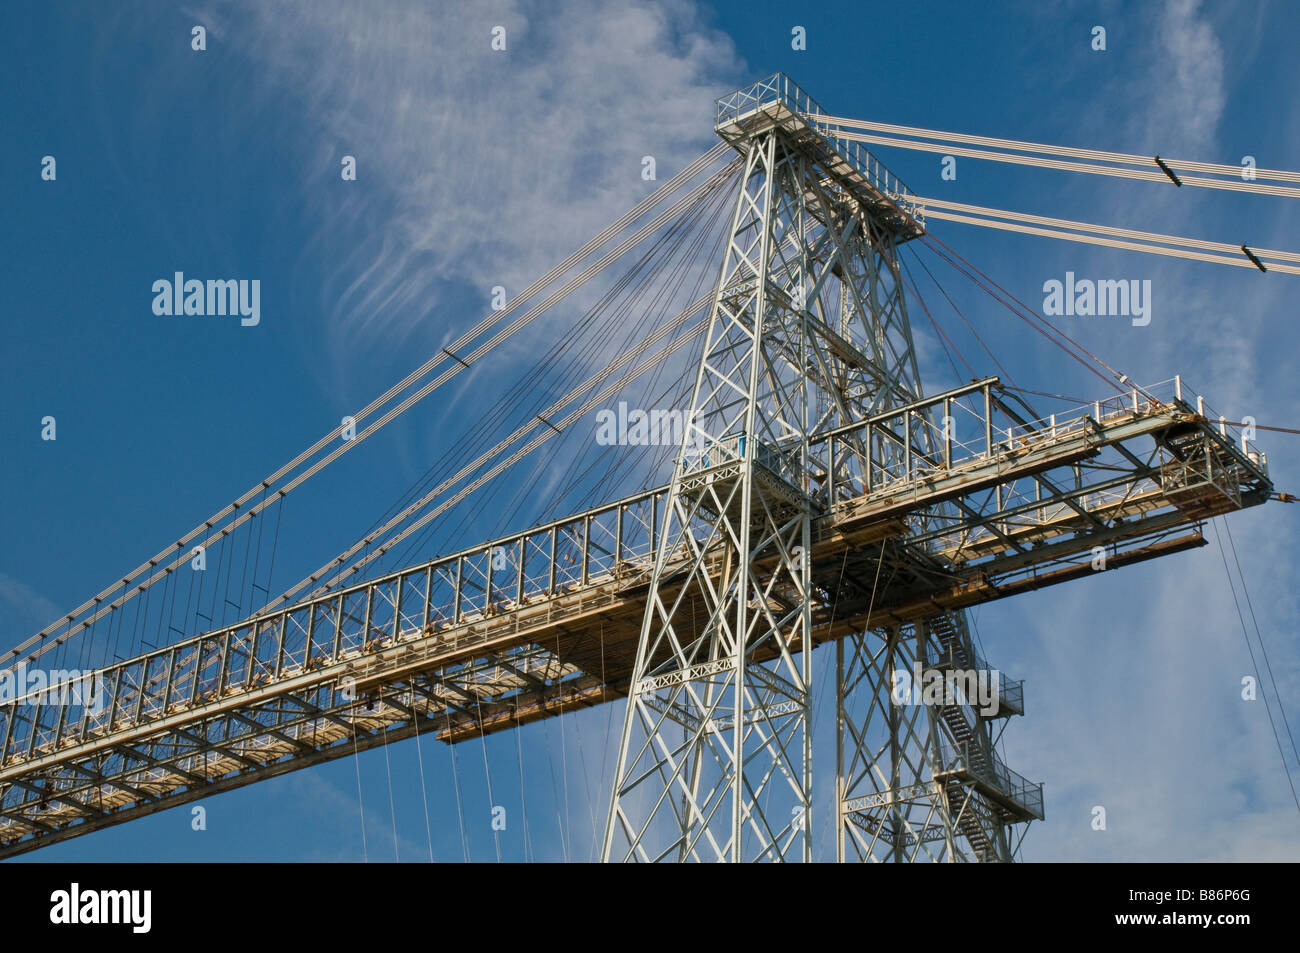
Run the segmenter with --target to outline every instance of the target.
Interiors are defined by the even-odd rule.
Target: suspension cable
[[[842,139],[890,147],[1052,169],[1102,175],[1169,184],[1172,178],[1177,184],[1300,199],[1300,188],[1270,184],[1242,178],[1243,167],[1162,159],[1113,153],[1107,158],[1092,156],[1106,162],[1146,165],[1156,164],[1157,168],[1127,168],[1004,152],[976,149],[951,144],[962,139],[950,134],[936,134],[951,141],[931,142],[852,131],[853,127],[870,128],[878,124],[835,117],[811,116],[815,122],[833,127],[828,134]],[[1232,179],[1184,175],[1175,178],[1161,168],[1161,164],[1170,169],[1187,169],[1234,175]],[[1300,181],[1297,173],[1275,170],[1254,170],[1255,177]],[[1008,149],[1018,148],[1014,141],[989,139],[988,144]],[[1048,152],[1060,148],[1034,144],[1023,144],[1035,146],[1029,151]],[[913,130],[920,135],[927,130]],[[908,127],[894,127],[902,131]]]
[[[534,434],[529,442],[449,501],[332,578],[309,595],[320,595],[358,572],[371,561],[382,556],[411,533],[448,509],[522,457],[562,432],[589,409],[631,380],[659,366],[703,332],[703,322],[699,322],[688,331],[598,393],[591,396],[561,419],[559,415],[573,402],[616,373],[639,359],[642,354],[682,328],[711,302],[711,294],[699,298],[669,322],[631,346],[623,348],[616,359],[574,387],[490,449],[465,465],[352,545],[345,551],[285,592],[258,613],[263,614],[291,600],[294,595],[375,542],[445,492],[504,453],[530,433]],[[730,179],[720,179],[718,184],[723,185]]]
[[[932,198],[917,198],[925,207],[926,217],[1033,235],[1239,267],[1261,269],[1261,262],[1268,270],[1300,275],[1300,267],[1279,262],[1300,262],[1300,253],[1250,248],[1248,253],[1255,258],[1244,257],[1245,247],[1223,243],[1052,218],[1024,213],[981,207]],[[1237,254],[1232,257],[1196,249]],[[1023,223],[1037,223],[1054,227],[1048,228]],[[1127,238],[1139,239],[1135,241],[1121,240]]]
[[[1139,164],[1152,161],[1152,158],[1133,154],[1032,143],[1023,141],[940,131],[839,117],[812,115],[813,120],[845,128],[855,128],[906,135],[921,138],[936,139],[1024,151],[1118,163]],[[1238,176],[1244,167],[1225,164],[1173,159],[1162,159],[1170,168]],[[1300,172],[1264,169],[1253,169],[1255,177],[1300,182]]]

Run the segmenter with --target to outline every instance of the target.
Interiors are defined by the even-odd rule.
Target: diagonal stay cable
[[[306,586],[316,583],[324,574],[340,566],[402,522],[441,493],[445,492],[527,435],[544,425],[543,433],[549,436],[556,432],[552,421],[569,405],[602,381],[641,356],[644,352],[683,327],[702,308],[702,298],[671,321],[631,347],[623,349],[614,361],[573,388],[489,450],[460,468],[456,473],[445,479],[422,497],[409,505],[357,541],[345,551],[287,590],[260,611],[259,615],[289,601]]]
[[[313,445],[177,541],[66,616],[51,624],[6,653],[12,659],[42,642],[66,625],[69,631],[26,657],[31,661],[76,634],[83,632],[97,620],[146,590],[189,559],[188,545],[261,493],[266,494],[275,483],[338,438],[333,429]],[[612,238],[651,209],[660,204],[725,153],[725,143],[714,146],[618,220],[507,304],[453,342],[451,350],[461,349],[595,251],[605,246]],[[443,374],[436,385],[427,385],[351,440],[342,442],[333,452],[260,503],[246,509],[215,536],[209,535],[202,546],[220,541],[268,504],[282,498],[346,451],[380,428],[454,374]],[[638,231],[638,240],[623,242],[616,254],[604,256],[599,267],[565,286],[564,292],[549,297],[547,308],[664,224],[708,186],[708,182],[695,187],[686,197]],[[353,417],[359,423],[430,372],[451,359],[443,349]],[[520,319],[492,338],[488,350],[528,322]],[[124,595],[97,610],[121,586]],[[141,583],[136,580],[170,559],[170,564],[152,573]],[[81,621],[74,632],[72,623],[89,611],[91,616]],[[473,353],[479,356],[486,352],[482,346]],[[455,370],[463,369],[464,364],[456,363]],[[528,312],[534,318],[539,310]]]

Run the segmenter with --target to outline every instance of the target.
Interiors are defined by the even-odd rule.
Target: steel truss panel
[[[920,403],[919,376],[895,254],[900,227],[864,198],[861,183],[824,138],[806,135],[782,88],[771,102],[766,90],[720,107],[720,133],[746,154],[746,167],[666,511],[629,697],[604,844],[604,860],[809,860],[811,856],[811,656],[814,607],[810,551],[817,515],[890,485],[891,505],[870,504],[868,519],[878,523],[964,494],[960,475],[940,491],[916,481],[923,468],[953,464],[950,428],[945,425],[941,461],[933,403]],[[1003,816],[989,807],[996,743],[981,716],[921,708],[904,717],[889,695],[899,642],[896,629],[889,629],[884,655],[858,650],[837,665],[839,760],[837,800],[841,860],[852,842],[862,858],[913,859],[936,838],[911,830],[912,809],[923,811],[922,831],[943,830],[944,859],[964,859],[955,839],[963,836],[979,859],[1012,859]],[[886,816],[843,809],[870,777],[877,795],[928,784],[929,800],[904,811],[895,797]],[[945,648],[974,657],[960,612],[950,611],[921,626],[915,658],[926,658],[926,632],[946,632]],[[885,715],[857,725],[848,710],[853,695],[867,696]],[[693,558],[684,573],[668,560],[684,543]],[[986,416],[992,412],[990,382],[984,382]],[[883,748],[867,733],[885,727]],[[841,595],[839,583],[828,588],[832,605]],[[720,572],[709,563],[715,552],[723,553]],[[872,836],[861,844],[862,824],[872,825]],[[959,754],[970,771],[952,771]]]

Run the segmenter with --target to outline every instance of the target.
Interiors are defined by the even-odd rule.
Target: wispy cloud
[[[237,11],[238,30],[222,26],[226,43],[245,48],[258,86],[302,103],[304,150],[315,159],[301,187],[320,201],[319,239],[339,265],[333,279],[316,293],[341,350],[380,345],[388,349],[434,314],[448,289],[474,289],[485,303],[494,284],[516,292],[654,187],[641,178],[641,157],[652,154],[662,179],[711,144],[711,102],[741,70],[730,38],[708,27],[689,2],[605,4],[592,0],[565,0],[558,4],[514,2],[442,5],[412,2],[387,6],[380,17],[369,6],[316,0],[291,4],[232,3],[215,8],[214,23]],[[339,194],[340,159],[346,154],[357,157],[358,181]],[[492,50],[493,28],[504,27],[505,51]]]
[[[1223,46],[1200,0],[1166,0],[1162,7],[1152,10],[1146,72],[1134,102],[1142,104],[1129,118],[1125,140],[1141,148],[1155,151],[1179,148],[1198,151],[1213,148],[1227,100]]]

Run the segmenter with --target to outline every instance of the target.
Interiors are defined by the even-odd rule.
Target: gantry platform
[[[668,489],[661,487],[165,647],[103,669],[106,702],[98,711],[26,703],[0,709],[0,857],[417,734],[453,743],[623,697],[628,691]],[[814,645],[868,629],[895,626],[1092,574],[1095,549],[1105,550],[1107,570],[1202,545],[1201,519],[1265,502],[1272,490],[1265,457],[1183,391],[1181,380],[1116,396],[1041,420],[1026,420],[990,378],[846,426],[815,439],[805,486],[797,488],[816,509],[812,559]],[[1010,816],[1041,814],[1041,792],[974,752],[954,750],[943,778],[977,788]],[[670,569],[698,558],[720,573],[719,554],[682,549],[667,556]],[[887,567],[879,592],[871,581],[882,563]],[[1004,698],[1015,706],[1015,683],[1004,683]],[[940,434],[932,424],[944,416],[955,422]],[[795,597],[777,585],[772,600]]]
[[[819,120],[827,115],[816,101],[782,72],[763,79],[715,101],[715,132],[743,153],[750,138],[774,127],[780,128],[791,142],[804,149],[828,178],[832,179],[867,210],[872,219],[888,227],[900,242],[925,234],[923,208],[907,187],[858,141],[841,138],[834,126]]]

